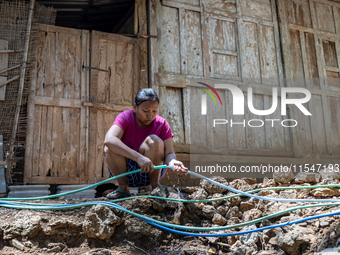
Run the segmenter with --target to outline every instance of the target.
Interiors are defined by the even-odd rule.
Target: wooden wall
[[[158,91],[161,101],[160,114],[169,120],[175,134],[174,140],[178,151],[195,153],[200,147],[217,154],[241,156],[245,155],[262,156],[263,160],[268,160],[267,156],[285,158],[297,157],[302,158],[311,156],[338,158],[340,142],[339,101],[339,43],[338,26],[339,4],[327,1],[241,0],[183,0],[179,1],[165,0],[151,0],[149,8],[150,24],[150,33],[157,35],[157,39],[150,39],[150,78],[152,86]],[[222,99],[222,107],[208,100],[208,112],[205,117],[200,114],[202,91],[196,87],[203,87],[196,82],[203,82],[213,86],[217,84],[230,84],[238,86],[244,93],[247,99],[247,88],[253,88],[254,96],[254,108],[259,109],[269,109],[272,103],[272,87],[279,87],[305,87],[311,91],[313,97],[306,106],[312,113],[311,117],[303,115],[299,109],[289,107],[287,116],[281,116],[280,108],[268,117],[252,115],[246,107],[245,116],[232,116],[232,96],[228,90],[217,89]],[[222,126],[212,129],[213,120],[217,118],[237,121],[255,119],[279,119],[297,119],[299,124],[297,128],[286,128],[279,125],[273,129],[268,122],[261,128],[241,127],[233,128]],[[228,158],[241,161],[245,159]],[[216,137],[216,132],[223,134]]]

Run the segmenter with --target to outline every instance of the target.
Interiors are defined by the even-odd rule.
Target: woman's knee
[[[156,135],[149,135],[145,140],[146,145],[151,149],[159,150],[163,150],[164,148],[164,143],[162,139]]]

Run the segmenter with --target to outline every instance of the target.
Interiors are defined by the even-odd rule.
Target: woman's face
[[[136,114],[137,121],[142,128],[149,126],[155,118],[158,112],[158,102],[156,101],[144,101],[144,102],[138,105],[139,106],[134,105],[134,109]]]

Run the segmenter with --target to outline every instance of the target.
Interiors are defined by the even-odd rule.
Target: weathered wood
[[[80,100],[70,99],[64,98],[60,98],[46,97],[36,96],[36,105],[43,105],[61,107],[80,108],[82,107],[82,101]]]
[[[186,83],[186,77],[181,75],[164,74],[160,73],[155,73],[155,84],[158,86],[167,87],[180,88],[184,88],[187,86]]]
[[[265,20],[272,21],[272,12],[270,2],[270,0],[262,1],[243,0],[242,2],[241,0],[241,11],[244,16],[248,16]]]
[[[4,81],[1,85],[0,83],[0,88],[1,88],[7,85],[8,84],[9,84],[14,81],[19,79],[20,77],[20,75],[16,75],[18,76],[15,76],[12,78],[6,81]]]
[[[7,165],[7,162],[5,161],[0,161],[0,165]]]
[[[142,40],[139,40],[139,59],[138,63],[140,64],[139,71],[139,86],[137,89],[138,91],[142,88],[148,87],[148,55],[148,41],[144,39],[140,39]],[[147,7],[146,0],[139,0],[137,1],[138,5],[139,33],[145,35],[146,35],[148,30],[147,27],[148,23],[147,18]],[[137,91],[135,89],[135,91],[134,95]]]
[[[34,181],[37,176],[48,178],[48,183],[58,183],[59,177],[67,177],[68,181],[63,184],[74,184],[85,180],[86,131],[88,118],[85,117],[86,110],[81,103],[89,100],[85,97],[89,80],[81,74],[89,71],[82,68],[82,64],[89,65],[89,33],[71,29],[48,26],[39,26],[37,43],[38,45],[36,54],[37,64],[33,69],[32,73],[30,97],[28,109],[29,113],[27,141],[33,146],[27,145],[25,171],[25,184]]]
[[[0,76],[0,84],[5,84],[5,85],[0,85],[0,100],[5,100],[5,96],[6,92],[5,82],[7,81],[7,76],[6,72],[15,69],[13,68],[7,68],[8,66],[8,54],[0,54],[0,74],[5,74],[2,76]],[[0,48],[1,50],[5,50],[8,49],[8,41],[4,40],[0,40]]]
[[[25,51],[23,50],[0,50],[0,54],[16,53],[21,53]]]
[[[20,64],[9,68],[8,68],[1,70],[0,69],[0,74],[3,74],[7,72],[15,69],[20,67],[21,65]]]

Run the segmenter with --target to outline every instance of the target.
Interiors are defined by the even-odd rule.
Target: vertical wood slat
[[[0,71],[4,70],[8,68],[8,54],[0,54]],[[0,50],[8,50],[8,41],[0,39]],[[0,100],[5,100],[6,86],[2,86],[4,87],[0,87],[0,96]],[[4,74],[0,74],[0,86],[6,81],[7,81],[7,73],[2,73]]]
[[[332,141],[331,136],[332,132],[329,124],[333,122],[332,121],[329,116],[328,111],[327,98],[325,92],[327,90],[327,86],[326,79],[327,76],[325,68],[325,63],[323,53],[323,49],[320,36],[315,33],[314,34],[314,40],[316,52],[316,57],[318,65],[319,80],[320,84],[320,89],[322,93],[322,104],[324,120],[324,129],[326,133],[326,139],[328,154],[332,155],[333,153],[331,142]],[[313,1],[310,1],[311,18],[314,26],[315,26],[316,22],[316,15],[315,10],[313,7]]]

